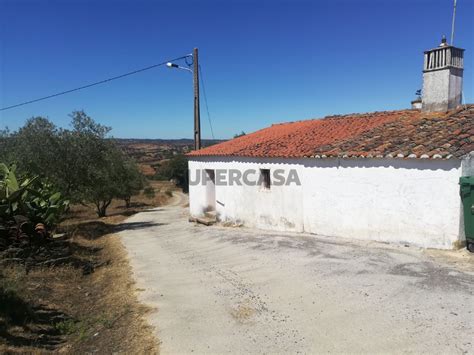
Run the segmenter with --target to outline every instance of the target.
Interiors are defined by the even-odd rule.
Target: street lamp
[[[194,71],[189,68],[184,67],[174,63],[169,62],[166,64],[168,68],[173,68],[180,69],[188,71],[192,73]]]
[[[198,53],[198,49],[194,47],[192,56],[193,58],[193,69],[187,68],[174,63],[169,62],[166,64],[168,68],[180,69],[188,71],[193,74],[194,98],[194,149],[197,150],[201,149],[201,138],[200,119],[199,84],[199,74]]]

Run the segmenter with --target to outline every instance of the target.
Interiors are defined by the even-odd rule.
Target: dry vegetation
[[[33,268],[29,270],[20,265],[9,265],[3,268],[0,281],[0,351],[4,353],[31,352],[35,353],[54,352],[91,353],[158,353],[158,348],[150,328],[142,318],[148,310],[137,302],[136,292],[126,254],[118,236],[113,233],[128,226],[122,221],[132,214],[148,208],[165,204],[170,197],[173,187],[170,183],[151,182],[156,191],[154,197],[142,195],[136,196],[132,201],[132,208],[126,210],[122,201],[114,201],[109,211],[109,217],[96,219],[93,207],[74,206],[57,232],[66,233],[61,238],[67,242],[75,258],[84,261],[90,268],[85,268],[69,264],[52,267]]]
[[[184,154],[190,151],[193,144],[191,140],[144,140],[125,139],[117,141],[125,153],[136,160],[142,173],[146,176],[151,177],[155,175],[157,167],[159,167],[162,162],[178,154]]]
[[[193,149],[194,142],[190,139],[172,139],[168,140],[156,139],[116,139],[116,141],[126,154],[134,159],[138,162],[141,172],[145,175],[150,177],[154,175],[158,166],[164,161],[180,154],[185,154]],[[211,140],[203,139],[202,142],[203,146],[207,146],[222,142],[219,140]]]

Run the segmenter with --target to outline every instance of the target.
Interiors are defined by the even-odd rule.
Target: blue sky
[[[426,0],[222,1],[131,1],[52,1],[0,0],[0,107],[7,106],[117,75],[191,52],[193,47],[199,47],[210,112],[216,138],[227,138],[241,131],[250,132],[275,123],[346,113],[407,108],[421,84],[422,51],[438,46],[442,34],[450,35],[452,0]],[[0,112],[0,127],[19,128],[29,116],[45,116],[60,126],[68,126],[70,111],[83,109],[97,121],[113,127],[112,135],[118,137],[153,138],[191,138],[193,129],[192,78],[190,73],[161,67],[101,86],[6,111]],[[459,0],[455,44],[466,49],[464,93],[467,102],[474,102],[474,1]],[[203,99],[201,103],[203,138],[211,138]]]

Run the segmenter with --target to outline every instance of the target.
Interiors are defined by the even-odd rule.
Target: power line
[[[200,64],[199,66],[200,80],[202,84],[204,97],[206,108],[207,114],[211,132],[212,138],[215,139],[215,138],[212,125],[211,118],[209,111],[207,98],[204,81],[202,71]]]
[[[9,106],[0,109],[0,111],[4,111],[10,109],[44,100],[63,95],[95,86],[126,77],[132,75],[155,68],[161,66],[165,65],[166,63],[183,59],[190,55],[186,55],[177,58],[171,59],[166,61],[133,71],[103,80],[72,89],[50,95],[36,99]]]

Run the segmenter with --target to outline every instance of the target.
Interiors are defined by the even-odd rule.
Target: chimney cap
[[[444,35],[443,34],[441,42],[439,46],[440,47],[447,47],[450,45],[447,42],[446,36]]]
[[[430,52],[439,50],[443,48],[454,48],[463,52],[465,51],[465,49],[458,47],[453,46],[447,43],[447,42],[444,35],[439,46],[436,47],[431,49],[427,50],[424,51],[425,54],[430,53]]]

